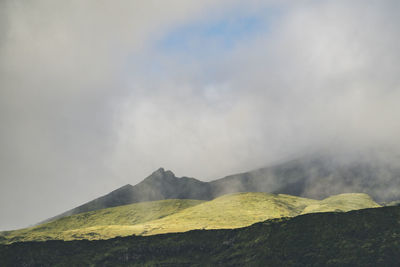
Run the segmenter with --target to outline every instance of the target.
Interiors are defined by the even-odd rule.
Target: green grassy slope
[[[118,236],[118,233],[113,233],[110,237],[105,230],[101,233],[97,233],[92,231],[87,233],[87,236],[83,236],[78,233],[70,230],[98,226],[117,226],[116,229],[120,228],[122,236],[132,233],[123,233],[124,226],[138,224],[157,219],[173,214],[179,211],[202,203],[204,201],[198,200],[191,200],[173,199],[171,200],[166,200],[138,203],[116,207],[98,210],[65,217],[54,221],[37,226],[14,231],[3,232],[3,235],[0,235],[0,244],[1,242],[1,236],[12,242],[35,240],[61,239],[66,240],[84,238],[108,238]]]
[[[196,229],[229,229],[243,227],[272,218],[291,217],[306,213],[336,211],[346,211],[366,208],[381,207],[367,195],[363,194],[343,194],[330,197],[321,201],[281,194],[277,195],[262,193],[239,193],[223,196],[218,198],[184,210],[166,217],[136,225],[131,228],[134,234],[141,235],[149,235],[174,232],[181,232]]]
[[[349,193],[345,194],[341,194],[329,197],[322,200],[315,204],[312,204],[308,206],[303,210],[302,214],[320,212],[324,212],[335,211],[344,212],[352,210],[362,209],[375,207],[379,207],[380,205],[373,201],[371,197],[366,194],[358,193]]]
[[[307,205],[317,204],[320,201],[286,195],[277,195],[262,193],[241,193],[226,195],[190,208],[181,211],[164,218],[135,225],[135,234],[144,235],[173,232],[181,232],[196,229],[212,229],[237,228],[247,226],[251,224],[273,218],[287,217],[299,215]]]
[[[147,236],[135,236],[96,241],[77,240],[68,242],[58,241],[16,243],[9,245],[0,245],[0,262],[5,266],[194,266],[356,266],[400,266],[400,207],[385,207],[383,208],[356,210],[345,213],[315,213],[298,216],[294,218],[276,219],[255,224],[249,227],[231,230],[197,230],[184,233]]]
[[[344,211],[367,208],[380,207],[366,194],[343,194],[330,197],[321,201],[280,194],[276,195],[257,192],[259,193],[240,193],[223,196],[207,202],[196,200],[168,200],[140,203],[83,213],[67,217],[38,226],[6,233],[3,242],[57,239],[65,240],[82,239],[106,239],[118,236],[137,235],[152,235],[161,233],[182,232],[197,229],[227,229],[243,227],[268,219],[295,216],[306,213],[333,211]]]

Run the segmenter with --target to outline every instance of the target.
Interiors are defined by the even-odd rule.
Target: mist
[[[161,166],[171,170],[179,176],[189,176],[208,181],[234,173],[258,168],[314,151],[328,151],[335,154],[379,155],[390,160],[399,153],[400,120],[399,99],[400,25],[398,16],[400,8],[397,1],[187,1],[172,0],[167,2],[145,1],[84,1],[1,1],[0,6],[0,211],[0,229],[12,229],[36,223],[97,197],[125,184],[136,184]]]

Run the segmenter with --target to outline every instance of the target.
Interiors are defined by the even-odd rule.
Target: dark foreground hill
[[[204,182],[188,177],[177,178],[171,171],[166,171],[162,168],[156,171],[137,185],[133,186],[128,184],[110,193],[50,219],[51,220],[79,213],[145,201],[153,201],[167,199],[186,199],[209,200],[226,194],[240,192],[260,192],[292,195],[315,199],[321,199],[343,193],[365,193],[369,195],[376,201],[380,202],[385,201],[389,202],[400,198],[400,173],[399,160],[391,158],[394,164],[378,159],[370,159],[346,160],[327,155],[315,155],[300,158],[248,172],[232,175],[209,182]]]
[[[0,266],[216,266],[220,265],[227,266],[400,266],[400,211],[400,207],[385,207],[340,213],[319,213],[303,215],[289,219],[280,219],[270,220],[244,228],[229,230],[197,230],[184,233],[158,235],[146,237],[136,236],[96,241],[62,241],[26,242],[0,246]]]

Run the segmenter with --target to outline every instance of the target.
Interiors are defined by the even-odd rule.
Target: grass
[[[345,211],[377,207],[381,207],[366,194],[343,194],[330,197],[323,200],[316,200],[281,194],[276,195],[264,193],[237,193],[223,196],[210,201],[190,200],[167,200],[139,203],[89,212],[62,218],[58,220],[30,228],[3,233],[0,237],[0,243],[10,243],[18,241],[46,240],[55,239],[65,240],[86,239],[109,239],[117,236],[140,235],[151,235],[163,233],[183,232],[195,229],[228,229],[244,227],[265,220],[284,217],[292,217],[302,214],[309,213],[335,211]]]
[[[149,202],[145,202],[98,210],[65,217],[60,219],[37,226],[14,231],[3,232],[0,236],[0,242],[6,240],[10,242],[38,240],[47,240],[56,239],[67,240],[87,238],[91,239],[108,238],[120,235],[124,235],[131,234],[123,231],[124,226],[129,226],[146,222],[161,218],[177,212],[186,208],[197,205],[204,201],[198,200],[191,200],[173,199],[171,200],[165,200]],[[100,226],[104,229],[99,233],[90,231],[91,228],[95,228]],[[71,231],[75,229],[89,229],[89,231],[81,230],[85,233],[86,237],[80,235],[79,230]],[[106,230],[106,226],[110,226],[113,230],[111,236]]]
[[[380,207],[380,205],[373,201],[370,196],[366,194],[356,193],[348,193],[346,194],[342,194],[329,197],[320,201],[316,204],[309,205],[303,210],[302,214],[312,213],[319,212],[327,212],[332,211],[345,212],[353,210],[369,208],[376,207]]]
[[[345,212],[336,212],[314,213],[288,218],[274,219],[254,224],[248,227],[236,229],[198,230],[182,233],[147,236],[132,236],[99,241],[76,240],[72,241],[22,242],[5,245],[0,245],[0,261],[2,266],[131,266],[333,266],[400,266],[400,207],[385,207],[381,208],[367,209]]]

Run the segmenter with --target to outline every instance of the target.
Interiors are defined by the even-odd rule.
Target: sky
[[[128,183],[136,184],[160,167],[172,170],[177,176],[188,176],[207,181],[238,172],[254,169],[304,153],[320,150],[380,150],[400,151],[400,49],[400,2],[395,0],[345,0],[326,1],[304,0],[290,1],[236,0],[98,1],[62,0],[14,1],[3,0],[0,4],[0,230],[25,227],[70,209]]]

